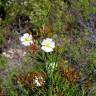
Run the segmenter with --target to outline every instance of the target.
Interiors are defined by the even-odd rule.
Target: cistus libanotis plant
[[[59,49],[60,48],[63,46],[58,45],[58,40],[55,38],[46,38],[42,39],[34,40],[34,38],[29,40],[28,38],[32,36],[32,34],[26,33],[21,37],[20,38],[21,44],[22,44],[29,49],[30,55],[30,56],[34,61],[35,59],[34,65],[33,63],[33,68],[32,68],[36,73],[37,71],[36,75],[34,72],[29,74],[29,75],[19,77],[19,79],[22,83],[23,84],[28,87],[28,85],[30,89],[31,87],[31,89],[36,91],[36,89],[38,90],[41,90],[39,89],[38,89],[39,87],[42,88],[43,85],[43,88],[45,89],[47,89],[45,90],[49,92],[45,94],[49,96],[51,96],[53,94],[63,94],[61,90],[63,90],[62,88],[66,85],[62,86],[58,84],[60,83],[65,84],[64,82],[66,81],[67,84],[67,81],[72,84],[74,84],[71,86],[74,86],[75,83],[79,81],[80,77],[78,72],[76,72],[76,70],[72,68],[68,67],[68,61],[63,58],[61,53]],[[39,77],[40,75],[38,72],[42,72],[46,74],[46,76],[44,77]],[[63,65],[61,61],[61,60],[63,60]],[[33,46],[37,47],[36,48],[32,47]],[[24,35],[28,35],[28,37],[26,36]],[[34,49],[35,49],[37,50],[34,51]],[[36,88],[36,85],[38,87]],[[69,93],[72,94],[74,93]],[[31,49],[33,48],[33,50]],[[39,74],[39,76],[37,75]],[[59,89],[60,87],[60,91]],[[32,92],[34,92],[33,90]],[[25,78],[27,79],[24,79]],[[32,81],[29,81],[30,80]],[[41,89],[42,90],[44,90],[42,89]]]
[[[38,41],[31,38],[30,41],[28,38],[33,35],[30,35],[32,34],[26,33],[21,37],[20,38],[21,44],[22,44],[28,48],[31,49],[30,51],[29,49],[30,55],[30,57],[32,57],[34,61],[34,58],[36,62],[35,63],[38,63],[36,64],[33,65],[33,71],[34,69],[34,65],[35,65],[35,69],[37,67],[37,71],[39,67],[39,71],[43,72],[47,74],[47,80],[49,81],[45,81],[44,84],[45,85],[47,86],[49,90],[48,90],[50,95],[52,94],[52,90],[49,88],[53,88],[53,85],[51,86],[52,81],[53,83],[56,81],[53,82],[54,78],[53,72],[54,73],[58,68],[58,63],[60,62],[58,62],[60,58],[59,57],[58,50],[56,48],[57,44],[56,46],[56,41],[54,39],[50,38],[39,39]],[[41,87],[39,81],[40,78],[37,76],[34,77],[33,75],[35,74],[33,73],[32,77],[28,77],[31,79],[33,78],[33,79],[35,78],[36,79],[35,82],[37,85],[37,86]],[[38,52],[34,52],[34,48],[32,51],[32,49],[33,47],[31,46],[34,46],[37,47],[35,51],[36,51]],[[34,79],[32,85],[33,87],[34,83],[33,85],[34,81]],[[45,83],[48,82],[48,85]],[[28,37],[26,36],[24,35],[28,35]],[[42,80],[41,81],[44,79],[42,78],[41,78]],[[39,63],[38,67],[37,65]],[[30,80],[29,84],[31,82]]]
[[[38,60],[38,55],[41,54],[41,57],[42,61],[45,61],[43,62],[47,64],[45,64],[47,68],[49,66],[50,67],[53,65],[52,69],[51,67],[52,70],[53,71],[55,67],[56,65],[57,67],[57,60],[56,60],[58,56],[54,57],[56,56],[52,55],[56,53],[53,53],[56,46],[55,41],[51,38],[46,38],[42,40],[37,40],[39,41],[35,40],[34,39],[32,36],[32,34],[26,33],[21,37],[20,38],[21,44],[22,44],[27,47],[27,46],[31,46],[29,47],[34,49],[32,50],[36,49],[36,52],[38,49],[38,51],[37,55],[38,53],[37,58]],[[35,48],[36,47],[38,48]]]

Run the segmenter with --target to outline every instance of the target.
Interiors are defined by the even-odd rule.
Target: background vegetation
[[[36,43],[40,39],[47,37],[53,38],[56,42],[57,47],[56,45],[55,52],[52,53],[54,54],[47,54],[41,51],[38,52],[35,48],[28,48],[27,52],[28,52],[21,64],[20,66],[7,71],[7,74],[3,74],[3,76],[0,76],[0,88],[1,94],[5,94],[5,96],[9,95],[10,96],[96,96],[96,1],[94,0],[0,0],[0,74],[5,70],[8,68],[8,63],[7,58],[3,56],[3,53],[5,49],[10,47],[11,46],[7,43],[9,39],[16,40],[17,43],[18,41],[18,37],[27,32],[29,33],[30,32],[36,41]],[[43,87],[37,87],[31,82],[34,78],[34,76],[41,76],[43,77],[45,82],[42,82],[45,84],[41,86]],[[47,70],[45,65],[47,61],[54,62],[51,60],[56,60],[54,61],[58,63],[58,67],[53,71],[50,71],[50,65]]]

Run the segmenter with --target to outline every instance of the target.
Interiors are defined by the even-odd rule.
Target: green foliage
[[[76,10],[80,10],[83,17],[86,19],[88,18],[90,14],[92,14],[96,13],[96,7],[94,6],[92,6],[91,2],[93,1],[89,0],[81,0],[77,1],[78,0],[74,1],[73,0],[72,4],[73,2],[72,7],[76,9]]]
[[[7,66],[7,59],[3,56],[0,55],[0,70],[2,70],[6,68]]]
[[[0,35],[0,45],[4,43],[5,39],[3,35],[1,33]]]
[[[33,23],[38,27],[40,27],[44,25],[45,22],[46,24],[46,21],[50,12],[50,10],[51,4],[49,0],[42,0],[38,1],[34,0],[30,0],[29,3],[28,7],[29,9],[29,13],[28,11],[29,18],[30,18],[32,23]]]

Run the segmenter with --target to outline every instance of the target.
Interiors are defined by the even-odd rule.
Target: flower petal
[[[51,38],[47,38],[43,40],[41,44],[41,45],[45,45],[49,43],[49,45],[51,41],[52,43],[52,39]]]
[[[26,32],[23,36],[23,37],[28,38],[30,35],[27,33]]]
[[[46,45],[46,40],[44,39],[41,44],[42,46],[45,45]]]
[[[30,46],[30,42],[22,42],[22,44],[26,46]]]
[[[54,50],[50,47],[43,46],[40,48],[46,52],[52,52]]]
[[[52,48],[55,48],[55,42],[53,40],[50,44],[51,49]]]
[[[25,37],[20,37],[20,41],[22,42],[25,41]]]
[[[32,39],[32,35],[29,35],[28,39],[29,38],[31,41]]]

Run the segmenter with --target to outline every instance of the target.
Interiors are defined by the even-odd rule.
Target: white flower
[[[36,85],[37,86],[41,86],[41,85],[37,77],[36,77],[34,81],[34,82]]]
[[[35,78],[33,82],[37,87],[38,87],[42,86],[45,81],[44,82],[43,77],[39,76],[40,77],[35,76]]]
[[[41,44],[43,46],[40,48],[46,52],[52,52],[55,47],[55,43],[51,38],[47,38],[43,40]]]
[[[30,46],[33,42],[32,37],[33,36],[27,33],[25,33],[21,38],[20,36],[20,41],[21,41],[23,45],[28,46]]]

